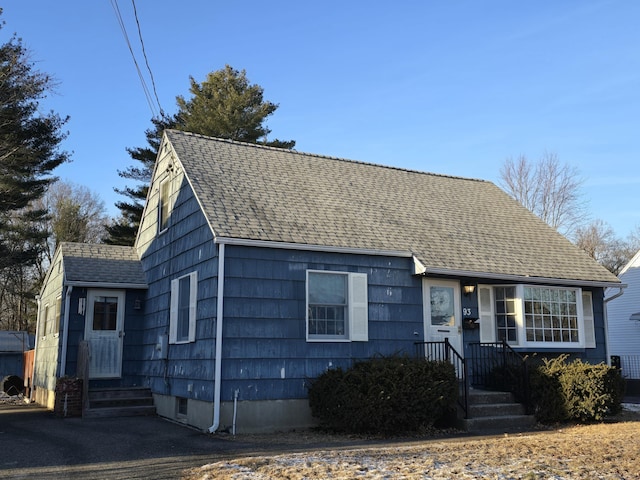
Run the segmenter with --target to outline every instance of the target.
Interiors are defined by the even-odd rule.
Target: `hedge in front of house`
[[[396,434],[427,429],[454,410],[458,393],[455,370],[450,363],[396,356],[375,358],[355,363],[351,368],[344,370],[340,368],[330,369],[312,381],[309,390],[309,401],[312,413],[319,421],[321,426],[339,432]]]
[[[586,363],[578,359],[571,362],[567,361],[569,355],[565,354],[553,359],[543,359],[543,364],[533,368],[531,372],[531,383],[532,401],[536,418],[543,423],[549,423],[573,421],[590,422],[603,420],[605,416],[620,412],[624,389],[624,381],[619,370],[601,363],[597,365]]]

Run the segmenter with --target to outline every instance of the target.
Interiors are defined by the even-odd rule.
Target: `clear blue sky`
[[[297,140],[296,149],[301,151],[497,182],[500,166],[509,157],[539,158],[545,151],[557,154],[561,161],[577,167],[586,181],[582,189],[593,217],[607,221],[623,238],[640,220],[640,1],[543,0],[535,2],[493,1],[297,1],[137,0],[138,17],[162,109],[175,114],[175,96],[188,96],[189,75],[199,81],[226,64],[245,70],[250,81],[264,87],[265,98],[281,105],[268,122],[273,137]],[[73,152],[73,161],[55,172],[62,178],[88,187],[103,199],[111,215],[116,215],[114,188],[128,184],[116,173],[134,163],[124,149],[146,145],[144,131],[151,126],[151,112],[110,0],[12,0],[3,2],[5,27],[0,33],[3,43],[13,31],[23,39],[39,69],[55,76],[60,86],[42,107],[71,117],[64,148]],[[142,56],[130,0],[117,0],[147,85],[152,86]]]

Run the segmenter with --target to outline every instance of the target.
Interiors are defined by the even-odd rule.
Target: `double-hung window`
[[[170,343],[186,343],[195,341],[196,320],[197,308],[197,272],[192,272],[189,274],[172,280],[171,285],[170,328],[169,337]]]
[[[591,292],[574,288],[522,285],[496,286],[478,285],[480,321],[480,335],[483,342],[505,341],[513,346],[545,348],[595,348],[594,321]]]
[[[306,283],[307,341],[368,341],[368,317],[367,278],[366,274],[343,272],[333,272],[308,270]]]

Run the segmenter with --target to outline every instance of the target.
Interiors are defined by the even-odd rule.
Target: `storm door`
[[[90,345],[89,378],[121,378],[122,360],[122,352],[124,332],[124,306],[125,292],[116,290],[89,290],[87,295],[86,314],[85,338]]]
[[[427,342],[442,342],[446,338],[454,349],[463,357],[462,339],[460,293],[459,281],[433,280],[424,279],[423,283],[425,330],[425,337]]]

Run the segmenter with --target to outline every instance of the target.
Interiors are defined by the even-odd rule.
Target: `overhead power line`
[[[140,42],[143,55],[147,69],[149,73],[152,85],[153,90],[155,97],[161,116],[164,117],[164,112],[162,108],[158,96],[154,76],[151,69],[146,52],[142,34],[140,24],[138,17],[137,10],[135,3],[135,0],[132,0],[132,4],[139,37]]]
[[[139,36],[142,46],[143,55],[149,72],[150,73],[156,102],[154,103],[153,97],[151,94],[137,60],[127,33],[125,24],[120,11],[117,0],[110,0],[117,20],[120,26],[122,33],[131,55],[139,78],[141,83],[144,94],[152,114],[154,118],[158,116],[156,107],[156,103],[161,116],[165,114],[160,104],[156,90],[155,85],[144,47],[143,41],[134,1],[132,0],[136,22],[138,26],[138,30]]]

